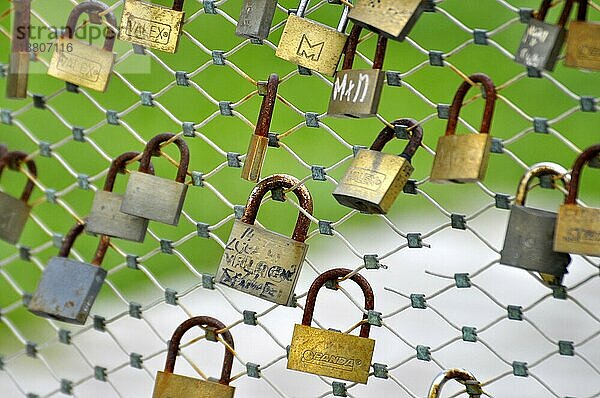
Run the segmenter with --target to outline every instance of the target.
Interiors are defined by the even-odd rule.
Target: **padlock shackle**
[[[4,168],[6,165],[6,157],[8,154],[9,153],[8,148],[5,144],[0,144],[0,177],[2,174],[2,172]]]
[[[138,171],[147,174],[153,174],[150,172],[151,164],[151,156],[160,156],[160,144],[167,141],[171,140],[175,135],[171,133],[164,133],[156,136],[149,140],[143,152]],[[189,149],[185,141],[182,138],[178,137],[172,142],[179,148],[180,154],[180,161],[175,181],[179,183],[184,183],[186,178],[190,160]]]
[[[313,213],[313,201],[309,190],[303,185],[299,185],[300,181],[294,176],[283,174],[275,174],[265,178],[259,182],[251,192],[242,216],[240,221],[247,224],[254,225],[261,202],[266,193],[276,188],[287,189],[295,187],[292,192],[296,195],[300,206],[307,212],[312,215]],[[310,224],[310,219],[300,211],[297,220],[292,237],[293,241],[304,242],[307,237]]]
[[[357,47],[362,29],[362,27],[358,25],[354,25],[351,30],[347,43],[343,61],[342,70],[348,70],[353,68],[353,64],[356,53]],[[383,69],[383,65],[387,46],[387,38],[379,34],[378,38],[372,69]]]
[[[172,5],[172,10],[176,11],[181,12],[183,11],[184,1],[185,0],[174,0],[173,7]]]
[[[547,175],[559,176],[564,185],[565,189],[569,189],[570,185],[570,178],[567,169],[558,164],[550,162],[540,162],[531,166],[521,178],[518,186],[515,201],[515,205],[524,206],[529,189],[529,185],[535,176],[536,177]]]
[[[269,76],[267,84],[267,93],[263,98],[257,122],[254,133],[256,135],[264,137],[268,137],[275,104],[277,97],[277,92],[279,81],[279,76],[274,73]]]
[[[111,162],[111,166],[109,167],[104,186],[103,191],[109,192],[113,191],[116,178],[118,173],[125,174],[127,163],[134,159],[141,154],[133,151],[124,153],[117,157]],[[154,168],[151,162],[148,173],[154,175]]]
[[[348,18],[349,8],[347,5],[344,5],[342,13],[338,24],[337,31],[342,33],[346,30],[348,22]],[[309,0],[301,0],[296,11],[296,15],[303,18],[305,15],[309,4]]]
[[[3,164],[7,166],[10,170],[19,171],[21,164],[27,159],[28,155],[27,153],[20,151],[13,151],[8,153],[2,158],[4,159]],[[35,184],[32,180],[28,178],[24,189],[20,198],[21,201],[28,203],[32,193]],[[31,158],[25,162],[30,174],[37,179],[37,168],[35,163]],[[0,167],[0,170],[4,167]]]
[[[479,383],[477,379],[469,372],[463,369],[454,368],[446,370],[437,375],[433,381],[428,393],[427,398],[438,398],[444,384],[448,381],[453,379],[463,381],[463,382],[472,381]],[[478,398],[482,395],[478,393],[469,393],[469,398]]]
[[[421,144],[423,135],[423,130],[416,120],[411,118],[404,118],[402,119],[397,119],[392,122],[393,125],[404,125],[411,129],[411,134],[408,143],[401,154],[399,155],[410,162],[417,149]],[[385,145],[396,136],[394,129],[386,125],[376,138],[375,140],[369,149],[375,151],[382,151]]]
[[[586,19],[587,7],[587,0],[565,0],[565,3],[562,9],[557,25],[563,29],[569,20],[570,14],[573,6],[574,1],[577,1],[578,5],[578,9],[577,20],[583,21]],[[536,14],[535,19],[540,21],[544,21],[546,17],[553,0],[543,0],[537,13]]]
[[[575,204],[578,196],[579,186],[580,177],[584,166],[587,164],[600,154],[600,144],[596,144],[584,150],[576,159],[572,167],[571,176],[571,182],[569,186],[568,193],[565,200],[564,204]]]
[[[199,326],[203,328],[208,327],[216,329],[217,331],[226,329],[225,325],[217,319],[207,316],[197,316],[189,319],[180,324],[173,334],[169,342],[168,347],[167,357],[164,369],[164,373],[174,373],[176,359],[178,355],[180,343],[183,336],[188,330],[194,327]],[[225,385],[229,385],[234,357],[233,353],[225,346],[225,352],[223,366],[219,383]],[[219,333],[228,345],[233,349],[235,348],[233,338],[229,330]]]
[[[587,11],[589,3],[588,0],[577,0],[578,2],[577,22],[578,21],[586,21],[587,15]]]
[[[77,23],[78,20],[83,13],[92,14],[98,14],[106,11],[110,8],[106,4],[97,0],[92,1],[87,1],[79,4],[74,7],[69,16],[66,25],[66,31],[62,34],[69,38],[73,38]],[[110,27],[106,27],[107,31],[103,48],[106,51],[112,52],[116,37],[115,32]],[[108,24],[113,27],[117,26],[116,18],[113,12],[107,12],[104,16]]]
[[[490,129],[496,101],[497,97],[496,89],[493,82],[490,77],[482,73],[475,73],[468,77],[473,82],[482,84],[485,89],[485,106],[482,120],[479,132],[482,134],[488,134]],[[469,81],[463,81],[459,87],[455,95],[449,111],[449,115],[445,135],[447,136],[456,134],[455,133],[461,108],[466,94],[472,86]]]
[[[342,268],[336,268],[327,271],[318,276],[313,282],[310,287],[307,296],[302,321],[302,325],[311,326],[317,296],[321,288],[329,281],[335,280],[337,284],[338,280],[350,274],[353,270]],[[358,284],[362,291],[365,299],[364,310],[374,310],[374,296],[373,291],[368,281],[361,275],[357,273],[348,278]],[[362,323],[360,330],[360,337],[368,338],[370,331],[370,323]],[[368,318],[367,314],[363,314],[363,321]]]
[[[68,257],[77,237],[79,237],[83,231],[85,227],[85,223],[76,223],[69,231],[64,238],[62,245],[57,256],[60,257]],[[110,237],[104,235],[100,235],[99,242],[93,259],[91,262],[92,265],[101,266],[110,243]]]

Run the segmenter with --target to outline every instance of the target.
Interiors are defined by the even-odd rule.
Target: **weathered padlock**
[[[596,208],[582,207],[576,203],[579,187],[579,182],[582,171],[584,165],[589,164],[600,152],[600,143],[588,148],[580,154],[573,164],[571,175],[571,181],[568,194],[564,203],[559,210],[556,226],[556,232],[553,246],[555,251],[594,256],[600,256],[600,208]]]
[[[107,275],[107,271],[100,267],[109,245],[110,238],[104,235],[100,236],[99,243],[93,260],[90,264],[67,258],[76,238],[84,229],[84,224],[76,224],[67,234],[57,257],[51,258],[43,273],[37,288],[28,306],[29,311],[40,316],[74,324],[85,324],[90,311]]]
[[[349,14],[349,18],[356,24],[364,27],[381,35],[383,35],[395,40],[402,41],[408,34],[426,7],[427,0],[357,0]]]
[[[236,28],[236,35],[252,39],[264,40],[268,37],[277,4],[277,0],[243,0],[240,14]]]
[[[7,78],[6,95],[9,98],[26,98],[27,94],[29,63],[30,58],[29,47],[30,18],[31,12],[31,0],[12,0],[14,16],[13,18],[10,60]]]
[[[175,53],[178,46],[182,27],[185,17],[183,10],[184,0],[174,0],[172,8],[167,7],[138,0],[126,0],[124,6],[119,33],[119,39],[150,48],[156,49],[170,53]]]
[[[270,74],[267,86],[267,93],[263,98],[258,119],[256,125],[254,133],[251,138],[242,170],[241,177],[249,181],[258,182],[259,180],[269,141],[268,137],[270,125],[277,96],[277,90],[279,82],[279,78],[277,74]]]
[[[480,398],[483,393],[480,383],[477,380],[471,373],[465,370],[464,369],[449,369],[440,373],[434,380],[431,385],[427,397],[430,398],[441,398],[440,394],[443,387],[446,382],[453,379],[458,381],[465,385],[466,391],[470,398]]]
[[[577,20],[570,23],[567,38],[565,65],[567,66],[595,70],[600,70],[600,23],[594,22],[586,22],[587,4],[587,0],[578,0],[579,4]]]
[[[49,75],[67,82],[102,92],[106,90],[116,55],[112,52],[115,40],[115,33],[110,29],[106,29],[106,36],[103,48],[98,48],[73,38],[77,22],[83,12],[94,15],[105,12],[104,16],[110,26],[116,26],[116,20],[114,14],[108,11],[108,6],[100,1],[86,1],[75,6],[68,19],[65,31],[57,41],[48,71]]]
[[[231,334],[224,324],[216,319],[206,316],[197,316],[184,321],[175,331],[169,342],[166,364],[163,372],[158,370],[153,393],[153,398],[234,398],[235,387],[229,386],[233,361],[233,354],[230,350],[234,349],[234,342]],[[181,340],[184,334],[190,329],[197,326],[214,329],[211,332],[220,334],[227,345],[220,380],[217,382],[201,380],[185,376],[173,374]]]
[[[282,305],[291,306],[294,300],[294,291],[308,247],[304,242],[307,236],[311,220],[300,211],[292,238],[290,238],[254,225],[261,201],[267,192],[278,189],[292,189],[298,200],[300,207],[311,215],[313,211],[313,202],[309,191],[297,178],[288,175],[276,174],[265,178],[258,183],[250,195],[241,219],[235,221],[215,278],[217,282],[248,294]]]
[[[377,214],[386,214],[408,180],[413,170],[411,160],[417,149],[421,144],[423,133],[422,127],[413,119],[398,119],[393,122],[394,125],[401,125],[412,129],[411,139],[400,156],[381,152],[385,144],[394,138],[395,130],[387,126],[381,131],[369,149],[360,149],[332,194],[340,204],[366,213]]]
[[[19,240],[29,216],[31,208],[28,204],[34,185],[33,181],[28,179],[21,197],[17,199],[3,192],[0,192],[0,239],[12,244],[16,244]],[[26,160],[27,154],[19,151],[7,152],[5,146],[0,146],[3,148],[0,152],[4,152],[4,156],[0,156],[0,173],[5,166],[18,171],[21,163],[25,162],[30,173],[33,177],[37,177],[37,171],[36,166],[33,160]]]
[[[336,117],[348,117],[359,118],[376,116],[384,83],[385,73],[382,69],[386,50],[387,38],[379,35],[372,69],[352,69],[353,63],[356,53],[356,49],[362,28],[356,24],[351,31],[345,53],[342,69],[336,72],[334,83],[329,103],[327,114]]]
[[[289,351],[287,368],[303,372],[366,384],[368,377],[375,344],[375,340],[369,338],[370,325],[366,320],[368,314],[363,314],[363,322],[360,328],[360,335],[356,336],[335,331],[311,327],[315,304],[318,292],[326,283],[331,282],[339,283],[339,279],[346,277],[353,271],[343,268],[337,268],[326,271],[315,279],[308,292],[302,320],[302,324],[295,324],[291,345]],[[374,297],[372,289],[367,280],[361,274],[355,274],[349,278],[360,286],[365,298],[365,311],[374,310]]]
[[[144,150],[138,171],[131,173],[121,207],[123,213],[148,219],[172,225],[178,224],[188,187],[185,183],[189,162],[189,149],[184,140],[178,137],[173,142],[178,146],[180,153],[180,163],[175,181],[170,180],[150,174],[150,161],[152,156],[160,154],[160,144],[172,139],[174,135],[170,133],[164,133],[156,136],[149,140]]]
[[[333,76],[336,70],[347,40],[347,36],[344,32],[347,24],[348,7],[345,5],[337,30],[330,27],[305,18],[304,15],[308,7],[309,0],[301,0],[296,14],[289,14],[276,53],[278,57],[312,70],[328,75]]]
[[[455,95],[450,110],[445,135],[439,138],[437,145],[430,178],[430,182],[475,182],[483,179],[487,169],[492,140],[489,132],[492,120],[496,98],[496,91],[493,81],[486,75],[479,72],[468,77],[471,81],[481,83],[485,89],[485,108],[479,134],[471,134],[459,136],[455,134],[459,115],[465,95],[471,87],[469,82],[463,81]]]

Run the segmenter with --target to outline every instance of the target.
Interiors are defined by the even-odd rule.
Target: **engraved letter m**
[[[305,34],[303,34],[297,51],[297,55],[307,57],[305,58],[310,59],[313,61],[318,61],[320,57],[322,50],[323,50],[324,42],[320,42],[316,44],[311,44],[309,40]]]

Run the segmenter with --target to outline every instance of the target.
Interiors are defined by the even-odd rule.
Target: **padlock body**
[[[517,205],[513,205],[511,209],[503,247],[501,254],[500,263],[559,277],[567,273],[566,269],[571,260],[569,254],[554,252],[553,244],[557,214],[553,212]]]
[[[27,93],[29,70],[30,53],[26,51],[16,51],[10,53],[10,62],[8,71],[6,95],[9,98],[27,98]]]
[[[176,11],[166,7],[137,0],[126,0],[123,11],[119,33],[119,39],[130,42],[150,48],[156,49],[170,53],[175,53],[177,49],[184,19],[185,13],[181,11]]]
[[[421,0],[357,0],[347,16],[356,24],[379,34],[395,40],[402,41],[408,34],[425,8],[425,2]]]
[[[515,61],[529,67],[540,69],[553,70],[565,40],[566,30],[557,25],[549,24],[532,18],[521,40],[520,45],[515,56]]]
[[[600,70],[600,23],[593,23],[581,21],[574,21],[569,24],[569,28],[567,38],[567,48],[566,52],[565,65],[573,67],[595,70]]]
[[[148,225],[148,219],[127,214],[120,211],[123,200],[123,195],[111,192],[103,191],[96,191],[91,211],[87,219],[86,226],[86,232],[93,234],[101,234],[137,242],[143,242],[145,237]]]
[[[123,201],[120,210],[127,214],[171,225],[177,225],[179,220],[186,195],[188,186],[185,184],[141,172],[134,171],[130,175]]]
[[[17,244],[28,219],[31,208],[28,204],[3,192],[0,192],[0,239],[1,239],[11,244]]]
[[[262,168],[265,159],[269,138],[253,134],[250,142],[242,170],[241,177],[249,181],[257,182],[259,181]]]
[[[303,372],[366,384],[368,377],[375,344],[375,340],[358,336],[296,324],[294,330],[288,358],[287,368]]]
[[[235,391],[234,387],[221,384],[215,382],[202,380],[180,375],[158,371],[157,374],[152,398],[233,398]]]
[[[53,257],[49,262],[28,307],[29,311],[40,316],[74,324],[84,324],[107,275],[107,271],[98,266],[61,257]]]
[[[48,75],[68,82],[80,86],[103,92],[106,90],[113,66],[114,62],[114,53],[101,48],[86,44],[78,40],[64,37],[57,40],[55,51],[53,54],[48,71]]]
[[[236,31],[236,35],[247,38],[263,40],[267,38],[269,34],[274,14],[277,4],[277,0],[244,0],[242,4],[240,16],[237,23]]]
[[[296,241],[280,234],[266,230],[258,226],[247,224],[235,219],[230,237],[227,242],[224,253],[215,277],[217,282],[243,292],[281,305],[290,306],[293,302],[295,288],[308,247],[305,243]]]
[[[340,204],[366,213],[377,214],[386,214],[408,180],[413,170],[412,164],[404,158],[399,156],[366,149],[360,149],[332,194]]]
[[[554,240],[554,250],[561,252],[587,255],[594,256],[600,256],[600,208],[585,208],[575,204],[562,204],[559,210],[556,226],[556,232]]]
[[[313,21],[290,14],[285,25],[276,53],[278,57],[312,70],[331,76],[333,76],[335,72],[346,43],[347,37],[344,33],[339,32],[332,28]]]
[[[484,179],[488,164],[492,138],[489,134],[469,134],[467,135],[455,135],[441,136],[438,140],[430,180],[432,182],[476,182]]]
[[[347,117],[356,118],[371,117],[376,116],[384,81],[385,71],[377,69],[370,69],[358,70],[350,69],[348,70],[341,70],[336,73],[331,95],[327,114],[336,117]]]

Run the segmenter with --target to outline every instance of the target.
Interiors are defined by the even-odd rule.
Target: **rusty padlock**
[[[485,108],[479,134],[455,135],[459,115],[465,95],[472,86],[469,82],[463,81],[456,93],[449,111],[449,115],[445,135],[439,138],[437,145],[430,178],[430,182],[475,182],[483,180],[487,169],[491,146],[492,138],[489,133],[497,96],[493,81],[486,74],[477,73],[468,77],[471,81],[482,84],[485,90]]]
[[[387,126],[381,131],[369,149],[360,149],[334,191],[333,195],[340,204],[369,214],[386,214],[408,180],[413,170],[411,160],[421,143],[423,134],[422,128],[415,119],[396,119],[393,124],[412,128],[412,133],[409,142],[400,155],[387,154],[381,152],[385,144],[394,138],[395,130]]]
[[[381,35],[400,41],[404,40],[426,7],[428,0],[357,0],[354,5],[349,14],[349,19],[355,23]]]
[[[188,187],[185,183],[189,162],[189,149],[184,140],[179,137],[172,142],[180,149],[180,163],[175,181],[170,180],[150,174],[150,163],[151,157],[160,155],[160,144],[172,139],[174,135],[170,133],[162,133],[149,140],[144,150],[138,171],[131,173],[120,210],[124,213],[172,225],[178,224]]]
[[[234,342],[231,334],[223,323],[216,319],[206,316],[197,316],[184,321],[175,331],[170,340],[164,372],[158,370],[153,393],[153,398],[234,398],[235,387],[229,386],[233,361],[233,354],[230,350],[234,349]],[[197,326],[204,328],[212,328],[215,333],[222,330],[221,335],[226,344],[224,362],[219,382],[201,380],[185,376],[173,374],[182,336],[190,329]]]
[[[14,15],[12,29],[11,49],[9,66],[7,78],[6,97],[16,99],[27,97],[28,76],[30,55],[29,50],[30,19],[31,11],[31,0],[12,0]]]
[[[336,288],[340,278],[344,278],[352,272],[350,269],[336,268],[327,271],[317,277],[312,284],[308,292],[302,320],[302,324],[295,324],[291,345],[289,351],[287,368],[303,372],[366,384],[368,377],[375,344],[375,340],[369,338],[370,325],[366,320],[368,314],[363,314],[363,322],[360,328],[360,335],[356,336],[335,331],[311,327],[314,309],[319,290],[327,283],[335,282]],[[365,298],[365,311],[374,310],[374,297],[372,289],[367,280],[361,274],[354,274],[349,278],[360,286]]]
[[[588,0],[578,0],[579,4],[577,20],[570,23],[567,37],[565,65],[567,66],[595,70],[600,70],[600,23],[596,22],[587,22],[586,17],[588,4]]]
[[[450,380],[456,380],[465,385],[466,391],[470,398],[480,398],[483,393],[480,383],[471,373],[465,370],[456,368],[452,369],[449,369],[442,372],[435,378],[430,387],[427,397],[430,398],[440,398],[441,391],[445,383]]]
[[[51,258],[43,273],[37,288],[28,306],[29,311],[40,316],[78,325],[85,324],[86,320],[106,277],[107,273],[101,266],[111,239],[103,234],[100,238],[94,258],[91,263],[85,263],[67,258],[75,240],[84,229],[84,224],[77,223],[67,234],[57,257]]]
[[[578,194],[580,177],[584,166],[596,158],[600,153],[600,144],[596,144],[588,148],[580,154],[574,162],[571,174],[571,183],[569,187],[569,191],[564,204],[560,207],[557,219],[556,232],[554,239],[554,250],[561,252],[587,255],[594,256],[600,256],[600,208],[593,208],[580,206],[576,203]]]
[[[277,5],[277,0],[243,0],[240,15],[237,22],[236,29],[236,35],[251,39],[256,39],[263,40],[268,37]]]
[[[294,291],[308,247],[304,242],[307,236],[310,220],[306,215],[300,212],[291,238],[254,225],[261,201],[267,192],[277,189],[292,189],[298,199],[299,205],[310,215],[313,211],[313,202],[309,191],[297,178],[282,174],[276,174],[265,178],[258,183],[250,195],[241,219],[235,221],[215,278],[217,282],[248,294],[282,305],[291,306],[294,299]]]

